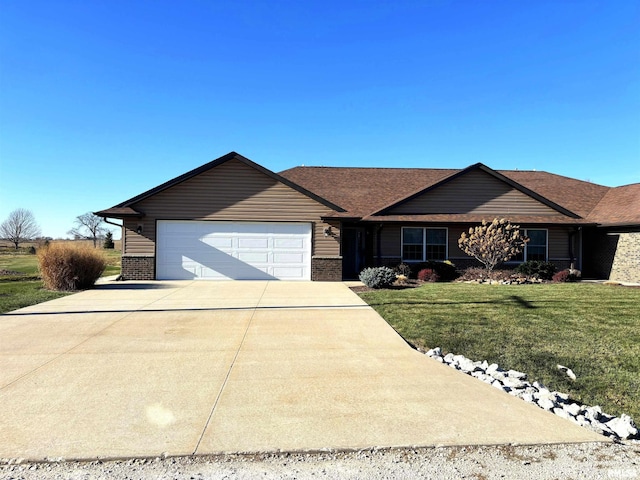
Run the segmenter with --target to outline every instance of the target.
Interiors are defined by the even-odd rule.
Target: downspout
[[[383,224],[378,224],[376,232],[376,253],[377,261],[376,259],[377,266],[381,266],[382,262],[381,261],[381,232],[383,228]]]
[[[101,217],[105,223],[119,227],[120,227],[121,231],[121,254],[124,253],[125,249],[125,238],[124,225],[115,223],[108,220],[107,217]]]

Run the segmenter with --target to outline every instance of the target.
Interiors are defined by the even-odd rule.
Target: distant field
[[[37,243],[29,242],[20,245],[18,252],[12,246],[8,248],[0,245],[0,270],[7,270],[20,273],[26,276],[35,278],[39,277],[37,255],[29,253],[30,247],[40,248]],[[120,249],[121,241],[114,241],[116,248],[112,249],[98,249],[104,253],[107,262],[107,266],[102,276],[116,275],[120,273],[121,265],[121,253]],[[54,240],[53,243],[62,242],[72,242],[79,245],[86,246],[92,246],[92,241],[80,240],[81,241],[67,240]],[[10,278],[0,276],[0,282],[8,280],[14,281],[19,279],[14,277]],[[7,241],[0,241],[1,245],[6,245]]]
[[[0,254],[6,251],[15,251],[14,244],[5,240],[0,239]],[[93,245],[93,242],[90,240],[70,240],[63,239],[59,240],[52,240],[52,242],[72,242],[76,244],[83,245]],[[40,242],[24,242],[20,244],[20,250],[26,250],[30,247],[33,246],[37,248]],[[115,250],[121,250],[121,240],[114,240]],[[102,242],[98,241],[98,247],[102,247]]]

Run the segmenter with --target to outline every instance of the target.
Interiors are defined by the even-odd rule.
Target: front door
[[[365,266],[365,249],[366,235],[365,228],[361,227],[342,227],[342,245],[343,267],[343,278],[346,280],[357,279],[359,274]]]

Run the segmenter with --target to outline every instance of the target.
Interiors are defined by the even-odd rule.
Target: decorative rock
[[[526,402],[530,403],[534,403],[534,395],[531,393],[527,392],[523,392],[520,397],[520,398]]]
[[[537,400],[537,405],[542,408],[549,411],[553,409],[555,406],[554,402],[548,398],[541,398]]]
[[[553,408],[552,412],[558,416],[559,416],[566,419],[571,419],[572,417],[565,409],[558,407],[554,408]]]
[[[514,389],[522,389],[526,387],[525,383],[523,381],[516,378],[508,377],[506,377],[502,382],[504,386]]]
[[[513,370],[508,370],[507,374],[508,374],[509,377],[518,379],[523,380],[524,380],[527,378],[527,374]]]
[[[565,404],[563,408],[566,411],[570,414],[575,417],[575,416],[579,415],[582,410],[581,406],[579,404],[575,403],[571,403],[569,404]]]
[[[438,357],[442,356],[442,352],[440,347],[436,347],[432,349],[431,349],[426,352],[427,355],[431,357],[438,356]]]
[[[559,370],[567,375],[570,379],[574,381],[576,380],[576,376],[574,372],[569,368],[558,364],[557,366],[558,370]]]
[[[630,416],[624,414],[619,417],[607,416],[599,406],[585,406],[569,400],[569,395],[559,392],[551,391],[542,384],[536,381],[532,383],[527,382],[525,373],[512,370],[504,371],[495,363],[489,365],[487,361],[474,361],[462,355],[456,355],[449,353],[443,357],[440,347],[435,347],[425,353],[433,359],[461,371],[512,395],[534,404],[561,417],[575,422],[600,434],[622,440],[633,438],[640,438],[638,430]],[[570,378],[575,379],[573,372],[566,367],[558,365],[559,369],[567,374]]]
[[[598,422],[602,413],[601,407],[596,405],[596,406],[587,407],[585,412],[585,416],[589,421],[594,422]]]
[[[618,436],[622,439],[627,439],[638,434],[638,430],[635,426],[633,421],[627,414],[623,414],[619,417],[616,417],[606,423],[606,426]]]

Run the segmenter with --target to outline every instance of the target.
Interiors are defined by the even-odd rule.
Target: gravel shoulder
[[[402,478],[451,479],[502,479],[506,478],[535,479],[640,479],[640,444],[593,443],[531,446],[485,446],[366,450],[354,452],[292,453],[159,458],[85,462],[23,463],[0,464],[0,479],[29,479],[50,480],[73,479],[189,479],[323,479],[389,479]]]

